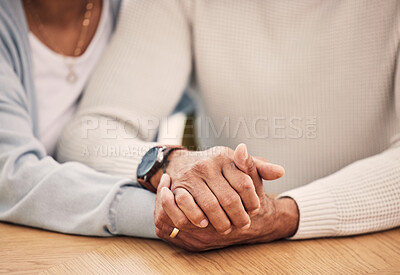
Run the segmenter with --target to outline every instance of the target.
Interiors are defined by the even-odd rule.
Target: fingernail
[[[240,229],[242,230],[246,230],[250,228],[251,224],[251,222],[250,222],[241,228]]]
[[[200,226],[204,228],[205,227],[208,225],[208,220],[207,219],[203,219],[200,223]]]
[[[232,228],[230,228],[221,234],[225,235],[229,234],[232,230]]]
[[[239,143],[241,144],[238,144],[235,150],[235,152],[238,151],[236,152],[240,152],[240,150],[242,150],[242,154],[244,154],[240,157],[244,157],[245,161],[248,157],[248,155],[247,146],[243,143]],[[245,147],[242,149],[240,149],[240,147]]]
[[[244,152],[244,159],[247,160],[248,158],[248,152],[247,147],[244,143],[243,145],[244,149],[243,148]]]

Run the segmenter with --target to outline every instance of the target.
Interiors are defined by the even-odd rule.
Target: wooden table
[[[85,274],[241,274],[286,274],[290,273],[339,274],[359,273],[400,274],[400,228],[384,232],[354,237],[311,240],[301,241],[279,241],[274,243],[233,247],[220,250],[201,253],[188,253],[180,249],[174,248],[161,241],[122,237],[101,238],[66,235],[9,224],[0,223],[0,273]]]

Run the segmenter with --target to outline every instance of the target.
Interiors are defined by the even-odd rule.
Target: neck
[[[78,0],[23,0],[35,8],[38,13],[40,13],[40,17],[43,23],[50,23],[52,24],[63,25],[71,23],[71,19],[80,18],[85,10],[85,7],[88,1]]]

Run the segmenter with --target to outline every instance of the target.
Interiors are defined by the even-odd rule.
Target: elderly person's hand
[[[208,150],[196,152],[184,151],[185,150],[174,151],[169,159],[169,164],[166,171],[172,180],[171,188],[175,201],[185,218],[181,218],[174,221],[177,228],[183,228],[190,222],[196,226],[204,228],[211,222],[216,231],[222,234],[229,234],[232,229],[232,225],[236,227],[245,229],[249,228],[251,223],[250,216],[256,215],[260,209],[260,200],[257,194],[254,182],[250,176],[239,169],[233,161],[234,153],[232,149],[225,147],[214,147]],[[264,159],[258,159],[254,167],[256,174],[258,168],[260,173],[270,180],[280,178],[284,173],[283,167],[269,163]],[[243,143],[244,153],[248,155],[246,147]]]
[[[232,231],[227,235],[220,235],[212,225],[205,228],[199,228],[190,224],[185,214],[176,203],[174,195],[169,188],[171,179],[167,174],[163,175],[159,188],[156,200],[155,220],[156,228],[156,232],[159,237],[175,245],[191,251],[199,251],[223,247],[236,244],[244,243],[265,242],[286,237],[295,233],[298,221],[298,210],[295,202],[288,198],[273,200],[267,197],[264,193],[262,181],[257,171],[257,166],[252,157],[247,154],[245,145],[240,145],[235,151],[235,163],[238,167],[242,171],[249,175],[254,183],[257,194],[260,199],[260,209],[251,219],[251,227],[242,229],[233,225]],[[181,229],[176,237],[171,239],[170,235],[175,227]]]

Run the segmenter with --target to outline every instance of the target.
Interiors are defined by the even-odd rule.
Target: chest
[[[314,96],[329,98],[333,92],[336,98],[356,92],[363,92],[365,98],[373,97],[376,91],[389,87],[381,87],[376,83],[390,85],[393,78],[388,72],[394,71],[399,42],[399,25],[398,16],[400,7],[397,1],[289,1],[234,1],[204,1],[196,7],[196,14],[193,25],[194,52],[196,63],[197,80],[204,91],[216,90],[228,93],[239,90],[251,97],[266,93],[272,96],[290,97],[304,90],[312,92]],[[226,7],[221,8],[222,3],[226,3]]]

